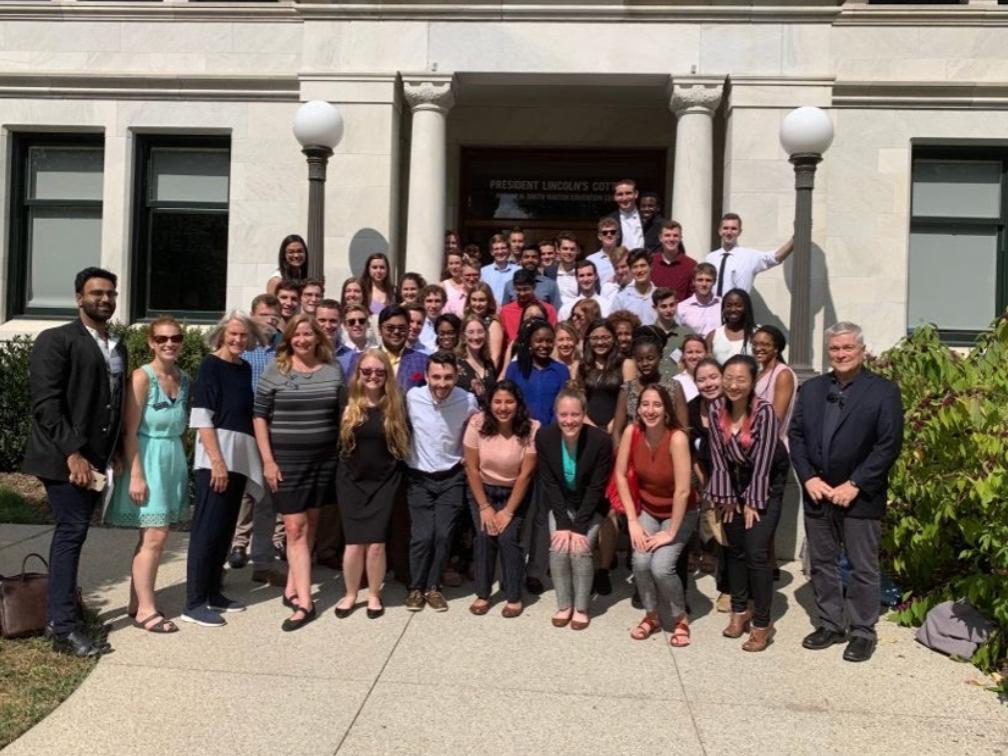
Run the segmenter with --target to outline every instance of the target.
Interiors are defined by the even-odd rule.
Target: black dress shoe
[[[290,632],[298,630],[316,619],[317,615],[316,607],[314,601],[310,610],[306,610],[298,606],[295,611],[300,612],[302,616],[298,619],[288,618],[283,621],[281,629],[285,632]]]
[[[240,569],[246,566],[248,560],[245,548],[240,546],[236,546],[231,549],[228,558],[228,564],[233,569]]]
[[[853,662],[862,662],[870,659],[875,649],[876,642],[872,639],[861,637],[852,637],[843,654],[843,660]]]
[[[527,577],[525,583],[525,588],[530,594],[539,595],[543,593],[545,589],[544,584],[538,578],[532,577]]]
[[[75,630],[64,636],[53,636],[52,645],[54,652],[66,654],[82,658],[95,657],[112,650],[108,643],[94,644],[86,634],[79,630]]]
[[[805,637],[802,642],[803,647],[810,650],[822,650],[846,641],[846,634],[834,631],[827,628],[821,627]]]
[[[385,611],[384,606],[375,609],[368,607],[366,611],[366,614],[369,619],[375,619],[379,618],[384,615]]]

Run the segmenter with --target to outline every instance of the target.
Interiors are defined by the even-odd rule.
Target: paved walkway
[[[318,570],[320,619],[300,632],[285,634],[278,628],[286,615],[277,589],[252,587],[249,568],[229,575],[226,592],[249,603],[249,611],[230,617],[226,629],[202,629],[183,623],[175,636],[157,636],[134,629],[125,621],[126,568],[135,535],[127,530],[96,529],[89,538],[82,565],[82,582],[113,628],[110,639],[115,648],[62,706],[6,750],[8,755],[205,753],[210,754],[540,753],[780,753],[923,754],[1008,753],[1008,708],[976,684],[984,679],[969,665],[955,663],[916,644],[910,631],[882,622],[878,652],[869,664],[843,663],[840,646],[817,654],[800,649],[800,638],[809,630],[810,589],[792,564],[776,595],[777,641],[763,654],[745,654],[719,634],[725,620],[712,607],[713,580],[704,576],[692,596],[694,644],[673,651],[662,636],[634,643],[627,634],[641,614],[629,605],[629,588],[621,579],[614,596],[594,603],[592,627],[580,633],[552,628],[553,595],[547,592],[519,618],[474,617],[465,610],[472,598],[465,588],[450,592],[450,612],[409,614],[403,607],[404,591],[398,584],[387,589],[387,615],[370,622],[361,610],[341,622],[330,611],[342,592],[340,579],[329,570]],[[48,550],[49,528],[1,525],[0,574],[16,570],[24,553]],[[182,610],[186,534],[171,535],[161,577],[160,604],[171,615]]]

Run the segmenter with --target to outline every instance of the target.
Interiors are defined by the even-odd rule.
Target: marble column
[[[683,225],[683,241],[690,256],[701,261],[712,248],[713,126],[713,115],[721,102],[724,78],[689,76],[675,79],[671,86],[669,105],[677,120],[672,205],[672,218]]]
[[[439,281],[442,268],[446,214],[446,123],[447,115],[454,103],[454,78],[452,74],[427,73],[416,75],[402,74],[404,96],[412,111],[412,122],[406,242],[406,270],[420,273],[429,281]]]

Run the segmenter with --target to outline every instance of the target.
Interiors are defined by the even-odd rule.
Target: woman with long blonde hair
[[[386,569],[386,538],[394,504],[402,486],[404,461],[410,447],[410,435],[404,403],[388,356],[382,350],[368,349],[361,356],[350,379],[349,397],[340,424],[340,462],[337,475],[337,498],[340,504],[345,542],[343,570],[346,593],[335,606],[336,617],[345,618],[355,609],[363,570],[367,570],[368,588],[367,615],[374,620],[384,613],[380,592]]]
[[[257,385],[253,423],[257,444],[262,458],[266,485],[273,493],[286,530],[288,571],[283,603],[294,612],[281,626],[284,631],[295,631],[316,618],[316,612],[311,593],[311,550],[319,519],[319,507],[334,503],[340,414],[344,393],[343,373],[338,364],[332,364],[332,343],[313,316],[301,312],[288,321],[274,362],[266,367]]]

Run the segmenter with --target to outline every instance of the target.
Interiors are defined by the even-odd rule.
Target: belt
[[[455,475],[462,470],[463,466],[461,462],[456,464],[452,467],[446,470],[431,472],[410,468],[409,473],[418,477],[426,478],[438,481],[446,479]]]

